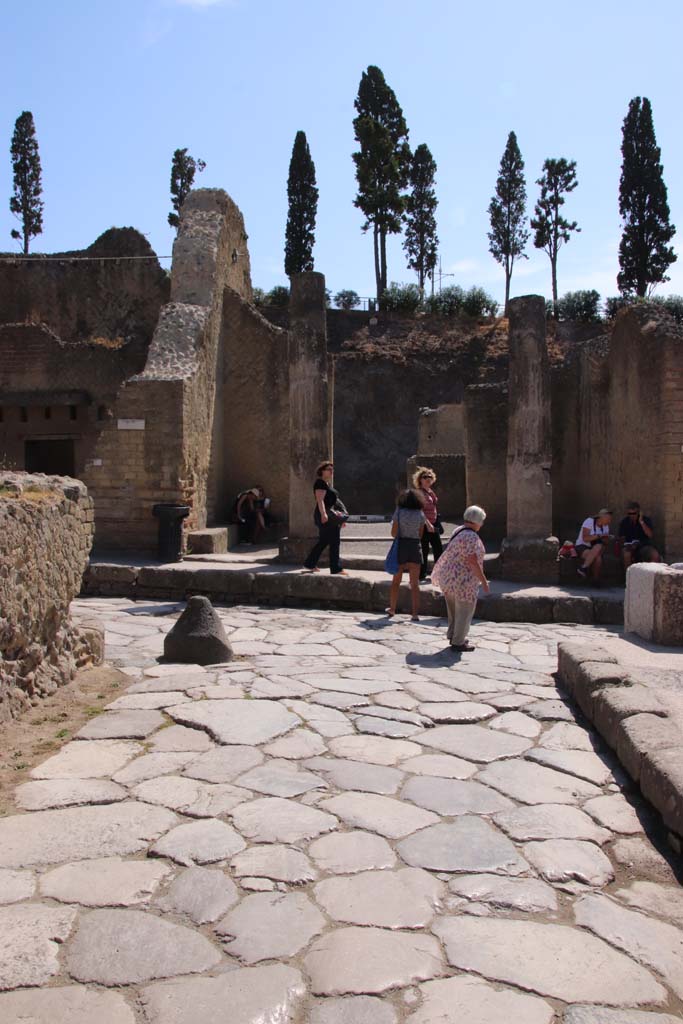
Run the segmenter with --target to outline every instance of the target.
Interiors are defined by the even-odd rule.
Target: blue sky
[[[0,134],[6,139],[0,167],[0,249],[12,250],[10,141],[15,119],[24,108],[34,113],[42,158],[45,208],[44,231],[31,250],[47,252],[86,246],[111,225],[132,225],[144,232],[159,255],[170,255],[173,235],[166,222],[172,150],[185,146],[208,163],[197,184],[226,188],[245,213],[254,284],[266,288],[284,282],[283,259],[287,169],[296,130],[306,131],[316,167],[320,193],[315,260],[333,292],[345,287],[372,296],[374,284],[371,238],[361,233],[362,214],[354,208],[353,105],[361,73],[370,64],[379,64],[403,107],[413,147],[426,141],[438,163],[438,223],[445,284],[482,285],[501,300],[504,274],[487,251],[488,207],[508,132],[515,129],[525,162],[530,210],[544,157],[576,159],[579,183],[565,210],[583,229],[559,254],[559,292],[594,286],[602,295],[616,294],[621,125],[631,96],[646,95],[651,99],[680,257],[660,294],[683,293],[683,133],[681,129],[680,50],[683,8],[679,0],[579,0],[558,6],[537,0],[469,2],[437,0],[259,0],[25,0],[5,4],[0,52],[3,86],[0,96]],[[512,294],[551,292],[548,256],[532,248],[513,276]],[[389,280],[412,281],[398,238],[389,247]]]

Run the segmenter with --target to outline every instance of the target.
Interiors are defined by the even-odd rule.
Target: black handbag
[[[443,535],[444,531],[444,527],[442,522],[440,516],[437,515],[434,525],[435,530],[438,535]]]

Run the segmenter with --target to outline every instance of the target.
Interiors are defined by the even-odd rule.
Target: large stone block
[[[640,781],[644,759],[649,758],[660,750],[674,749],[681,746],[681,734],[677,727],[669,720],[652,714],[644,713],[631,716],[620,723],[616,746],[617,756],[635,782]]]
[[[588,662],[599,663],[604,666],[616,664],[616,658],[603,649],[588,647],[584,643],[562,642],[558,645],[558,681],[561,687],[574,696],[581,678],[583,664]]]
[[[625,629],[655,643],[683,646],[683,571],[658,563],[644,563],[629,567],[626,578],[625,615]]]
[[[683,751],[679,746],[672,748],[666,748],[647,752],[641,764],[640,786],[643,793],[661,813],[665,824],[678,836],[683,836]]]
[[[165,638],[164,643],[164,654],[167,660],[172,662],[205,664],[217,664],[232,660],[233,652],[222,624],[207,597],[195,596],[189,599],[186,609]]]
[[[559,542],[554,536],[540,539],[513,537],[509,536],[504,539],[500,550],[501,578],[506,580],[556,584],[559,578],[559,564],[558,560]]]
[[[627,674],[623,673],[620,685],[619,677],[616,672],[613,682],[600,688],[594,693],[591,719],[607,742],[613,749],[617,748],[623,720],[638,715],[653,715],[664,718],[665,712],[655,693],[647,687],[637,684],[628,686],[629,680]]]
[[[228,527],[215,527],[190,532],[187,537],[187,542],[188,552],[195,554],[227,553],[228,549]]]

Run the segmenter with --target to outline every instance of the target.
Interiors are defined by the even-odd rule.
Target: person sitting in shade
[[[654,532],[653,524],[651,518],[642,514],[640,504],[636,501],[629,501],[626,516],[621,520],[618,531],[624,568],[627,569],[633,563],[643,561],[648,562],[661,562],[661,556],[652,543]]]
[[[580,560],[577,573],[584,578],[590,575],[594,583],[598,583],[602,569],[602,557],[606,546],[612,538],[610,534],[611,514],[610,510],[602,507],[596,515],[586,518],[583,523],[576,541],[575,547]]]

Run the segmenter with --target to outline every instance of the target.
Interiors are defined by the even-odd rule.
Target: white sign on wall
[[[145,419],[118,419],[117,424],[119,430],[145,430]]]

